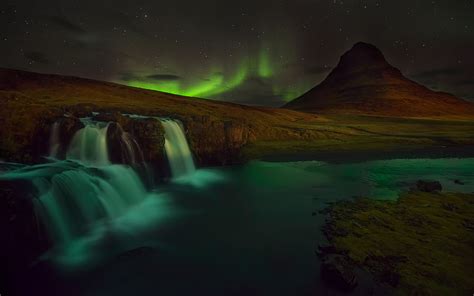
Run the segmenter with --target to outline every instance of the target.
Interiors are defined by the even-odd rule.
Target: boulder
[[[442,185],[437,181],[430,181],[418,180],[416,184],[416,187],[419,191],[432,193],[433,192],[437,192],[442,190]]]
[[[348,292],[352,291],[356,287],[358,283],[354,271],[353,267],[349,263],[345,257],[341,255],[332,254],[324,257],[322,261],[321,268],[321,276],[324,282],[333,288],[341,291]]]

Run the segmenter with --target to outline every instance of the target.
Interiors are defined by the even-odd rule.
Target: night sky
[[[248,0],[230,1],[221,0],[123,1],[84,0],[68,1],[17,1],[3,0],[0,7],[0,67],[77,76],[109,81],[186,95],[250,104],[278,106],[296,97],[323,80],[342,54],[358,41],[373,43],[383,51],[389,61],[409,77],[431,88],[450,92],[467,99],[474,99],[474,0],[409,0],[387,1]]]

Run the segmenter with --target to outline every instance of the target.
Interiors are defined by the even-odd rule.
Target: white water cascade
[[[75,134],[70,144],[67,154],[67,158],[81,161],[83,163],[97,166],[110,164],[108,153],[107,140],[107,134],[108,124],[100,123],[89,123]]]
[[[19,169],[10,171],[2,175],[0,179],[9,180],[30,180],[37,190],[38,196],[34,201],[37,213],[42,219],[51,238],[58,243],[68,242],[85,233],[96,223],[105,219],[113,219],[126,213],[128,209],[140,203],[152,193],[147,192],[142,181],[132,167],[124,165],[111,164],[108,156],[107,145],[107,131],[108,125],[97,123],[87,123],[85,127],[76,132],[67,152],[67,159],[54,161],[44,164],[29,166]],[[51,133],[55,132],[54,126]]]
[[[171,170],[173,179],[192,175],[196,170],[191,151],[190,149],[183,130],[181,124],[175,120],[162,118],[160,120],[165,131],[165,150]]]
[[[57,122],[54,122],[52,126],[51,131],[49,142],[49,156],[55,158],[57,157],[59,152],[60,146],[60,139],[59,134],[60,126],[60,122],[56,121]]]

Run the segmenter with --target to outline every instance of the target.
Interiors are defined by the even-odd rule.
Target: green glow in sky
[[[258,73],[260,77],[264,78],[268,78],[272,76],[273,74],[269,52],[270,51],[266,48],[262,48],[259,53],[258,66]]]
[[[128,84],[130,86],[147,89],[165,92],[173,94],[194,97],[206,98],[217,95],[235,88],[245,81],[249,73],[249,63],[245,58],[237,67],[236,71],[233,73],[225,75],[218,68],[213,69],[212,73],[206,78],[193,83],[187,81],[177,80],[169,81],[165,80],[161,81],[143,81],[137,80],[129,81]]]
[[[242,86],[243,88],[248,87],[248,84],[244,85],[249,79],[258,78],[263,82],[262,87],[268,86],[272,94],[282,100],[287,102],[301,95],[309,89],[308,83],[303,84],[299,79],[295,80],[297,76],[289,76],[291,80],[281,80],[275,71],[289,62],[281,57],[292,57],[293,53],[287,49],[287,45],[282,45],[278,48],[269,46],[265,43],[261,43],[257,54],[253,56],[247,56],[241,57],[239,63],[228,64],[217,61],[210,67],[203,66],[202,72],[196,73],[188,73],[174,80],[155,80],[145,77],[152,77],[151,73],[146,71],[143,79],[139,78],[126,83],[130,86],[159,91],[184,96],[202,98],[218,98],[219,95],[233,90]]]
[[[308,91],[308,90],[312,87],[307,85],[307,83],[301,82],[297,82],[290,85],[288,85],[284,87],[283,88],[281,84],[277,84],[273,85],[272,90],[273,90],[273,94],[276,95],[280,96],[283,100],[283,101],[288,102],[300,96]]]

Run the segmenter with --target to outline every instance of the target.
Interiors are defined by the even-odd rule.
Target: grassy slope
[[[129,113],[164,116],[169,115],[188,118],[204,116],[215,120],[244,122],[250,126],[252,134],[243,152],[247,158],[259,158],[263,156],[321,151],[353,151],[412,149],[424,147],[465,144],[474,145],[474,119],[406,119],[360,116],[334,115],[321,116],[282,109],[243,106],[235,104],[190,98],[85,79],[5,70],[0,70],[0,90],[0,132],[3,140],[2,147],[2,158],[9,155],[3,151],[14,151],[34,133],[39,118],[44,118],[55,112],[76,104],[94,104],[98,110],[118,110]]]
[[[275,155],[290,155],[294,153],[305,153],[309,156],[328,153],[341,154],[366,154],[370,159],[369,153],[376,152],[380,154],[386,153],[407,152],[419,150],[429,150],[433,148],[463,146],[473,145],[474,135],[474,121],[467,119],[460,120],[446,119],[432,119],[422,118],[416,119],[347,115],[322,115],[325,121],[314,124],[308,124],[304,128],[321,133],[316,140],[307,141],[303,140],[283,141],[258,141],[245,147],[245,153],[251,158],[257,158],[262,155],[270,156]]]
[[[402,195],[397,202],[377,201],[366,199],[359,199],[353,202],[343,202],[333,205],[329,211],[330,215],[325,228],[329,239],[339,252],[346,254],[351,261],[373,273],[376,279],[396,285],[398,294],[431,295],[471,295],[474,290],[474,282],[472,278],[474,267],[474,194],[445,193],[441,194],[431,193],[411,192]]]

